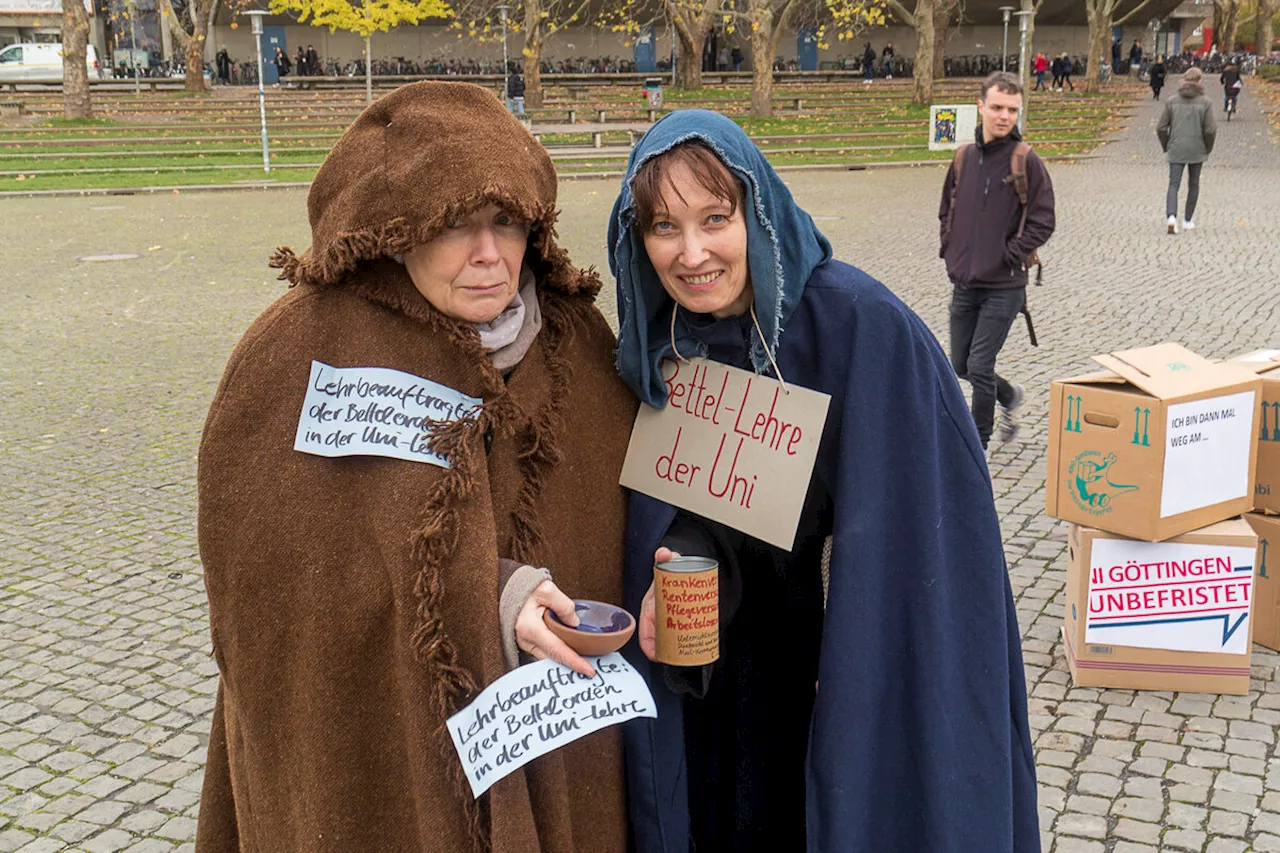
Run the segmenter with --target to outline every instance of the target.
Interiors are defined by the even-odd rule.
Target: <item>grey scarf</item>
[[[482,345],[496,368],[506,374],[520,363],[539,332],[542,322],[540,307],[538,303],[534,275],[526,267],[521,274],[519,287],[511,303],[494,320],[476,324],[480,335]]]

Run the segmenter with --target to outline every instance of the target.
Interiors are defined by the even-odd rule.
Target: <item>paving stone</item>
[[[1194,851],[1198,852],[1203,850],[1207,837],[1205,833],[1186,829],[1174,829],[1166,832],[1162,840],[1165,847],[1170,849]]]
[[[1223,838],[1213,838],[1206,849],[1206,853],[1245,853],[1249,846],[1246,842],[1233,839]]]
[[[1053,848],[1053,853],[1105,853],[1105,845],[1100,842],[1068,837],[1059,837]]]
[[[1164,801],[1152,799],[1144,799],[1132,797],[1123,797],[1116,800],[1111,809],[1110,813],[1120,816],[1128,817],[1138,821],[1143,821],[1153,823],[1159,822],[1165,810]]]
[[[105,825],[113,824],[124,814],[131,809],[131,805],[109,800],[96,802],[93,806],[77,814],[77,819],[94,824]]]
[[[1111,798],[1120,792],[1122,783],[1119,778],[1096,773],[1084,773],[1078,778],[1077,790],[1083,793],[1096,795]]]
[[[1075,835],[1098,839],[1105,838],[1107,830],[1107,822],[1104,817],[1070,812],[1066,812],[1059,816],[1053,830],[1058,834]]]
[[[1248,830],[1249,820],[1247,815],[1236,812],[1215,810],[1210,813],[1208,828],[1210,834],[1243,837]]]
[[[1111,832],[1111,836],[1147,844],[1158,845],[1161,835],[1161,827],[1156,824],[1142,822],[1128,818],[1121,818]]]
[[[1111,800],[1105,797],[1090,796],[1083,794],[1073,794],[1066,800],[1065,809],[1071,812],[1079,812],[1099,816],[1104,816],[1108,814],[1112,806]]]
[[[134,843],[136,837],[120,829],[109,829],[81,843],[81,848],[88,853],[117,853]]]
[[[1257,806],[1257,798],[1245,794],[1215,790],[1211,796],[1210,805],[1215,808],[1252,814]]]

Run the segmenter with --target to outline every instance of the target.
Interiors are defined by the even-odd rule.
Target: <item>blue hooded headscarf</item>
[[[663,357],[672,357],[671,313],[675,307],[648,258],[636,221],[632,182],[643,164],[683,143],[696,139],[711,149],[744,187],[743,209],[746,222],[748,267],[756,314],[769,354],[758,337],[749,350],[754,369],[762,373],[770,366],[770,353],[776,354],[782,329],[797,305],[813,270],[831,258],[831,245],[801,208],[762,153],[737,124],[716,112],[684,109],[664,116],[645,135],[632,152],[621,192],[611,214],[608,236],[609,266],[617,281],[619,325],[617,352],[618,373],[642,401],[659,409],[665,404],[666,390],[658,365]],[[690,332],[689,326],[676,322],[675,339],[681,355],[707,355],[707,345]]]

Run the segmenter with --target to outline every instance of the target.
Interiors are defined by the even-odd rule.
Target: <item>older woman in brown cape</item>
[[[335,146],[309,192],[312,247],[300,257],[283,248],[271,261],[294,286],[255,322],[233,353],[208,417],[199,460],[199,534],[209,596],[213,647],[221,674],[199,818],[198,853],[286,853],[491,850],[518,853],[624,852],[627,844],[620,739],[613,728],[597,732],[524,766],[473,801],[444,725],[446,718],[516,663],[516,648],[587,671],[588,664],[554,643],[540,621],[546,606],[572,620],[571,596],[619,602],[624,500],[617,483],[635,403],[613,371],[613,336],[594,303],[599,279],[572,266],[554,240],[556,176],[547,153],[491,93],[465,83],[420,83],[401,88],[367,108]],[[479,407],[430,425],[430,446],[449,466],[375,455],[325,457],[294,449],[314,361],[337,368],[390,368],[481,400]]]

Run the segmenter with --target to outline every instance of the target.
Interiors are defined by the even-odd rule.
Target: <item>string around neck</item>
[[[771,351],[760,325],[754,307],[754,299],[749,308],[754,327],[759,336],[766,354],[780,384],[782,391],[789,396],[790,390]],[[679,351],[676,341],[675,332],[676,316],[680,304],[674,300],[671,314],[670,331],[670,341],[673,352],[682,362],[689,363],[689,359],[685,358]]]
[[[770,363],[774,370],[784,394],[789,396],[790,391],[766,340],[758,320],[754,307],[754,299],[749,308],[755,329],[760,337],[762,344]]]
[[[670,341],[672,349],[677,358],[685,363],[689,363],[689,359],[685,358],[679,351],[676,343],[675,332],[676,316],[679,307],[679,303],[672,299],[673,305],[671,314],[670,331]]]

